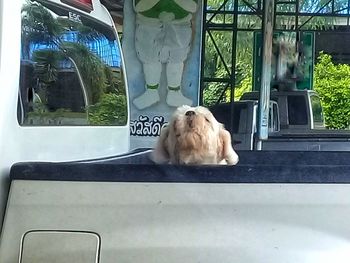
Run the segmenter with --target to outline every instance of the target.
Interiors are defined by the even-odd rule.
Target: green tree
[[[339,64],[337,65],[332,62],[332,57],[329,55],[321,52],[318,58],[318,61],[315,67],[314,76],[314,89],[319,93],[324,114],[325,117],[326,127],[330,129],[344,129],[349,128],[350,124],[350,66],[345,64]]]
[[[66,18],[59,17],[55,18],[46,8],[39,3],[28,1],[22,8],[22,43],[22,52],[29,58],[29,48],[31,43],[43,43],[52,47],[51,50],[38,50],[33,53],[33,59],[35,62],[35,70],[42,83],[45,83],[48,88],[52,82],[56,81],[59,62],[66,59],[74,62],[80,71],[90,99],[87,104],[93,104],[99,101],[100,97],[107,89],[106,65],[81,42],[83,41],[96,39],[101,36],[97,31],[80,23],[72,21]],[[78,32],[78,43],[69,42],[62,40],[62,34],[71,31]]]
[[[233,42],[232,32],[224,31],[211,31],[210,34],[206,34],[204,74],[207,77],[226,79],[230,78],[232,67],[232,62]],[[235,97],[238,98],[236,94],[241,94],[245,91],[251,90],[251,86],[245,85],[243,83],[251,82],[252,77],[253,59],[253,32],[238,32],[237,36],[236,51],[235,82]],[[204,90],[204,103],[207,105],[211,105],[221,100],[221,102],[229,101],[230,95],[230,90],[229,83],[215,82],[207,84]]]
[[[89,123],[92,125],[126,125],[127,121],[127,111],[123,110],[117,112],[116,109],[125,109],[127,104],[126,97],[122,95],[119,95],[111,93],[106,93],[108,94],[103,94],[99,102],[89,107]]]

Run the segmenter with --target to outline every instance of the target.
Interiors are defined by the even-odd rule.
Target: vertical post
[[[205,89],[204,84],[204,71],[205,59],[205,55],[206,37],[208,28],[207,25],[207,0],[203,0],[202,3],[202,26],[201,31],[202,29],[201,36],[201,54],[200,61],[201,65],[200,74],[199,93],[199,105],[203,105],[204,89]]]
[[[261,83],[259,100],[258,115],[258,135],[257,150],[261,150],[262,141],[268,139],[268,132],[269,110],[270,93],[271,73],[272,44],[273,36],[274,7],[274,0],[264,0],[263,32],[262,37],[263,42],[262,47],[262,64]]]
[[[233,19],[232,36],[232,46],[231,61],[231,65],[230,88],[230,129],[231,133],[233,132],[234,128],[234,98],[236,83],[236,75],[237,47],[237,37],[238,31],[237,33],[238,17],[238,11],[239,1],[237,0],[233,0],[234,6],[234,15]]]

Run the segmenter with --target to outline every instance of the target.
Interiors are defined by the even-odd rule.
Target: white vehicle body
[[[307,174],[307,169],[288,164],[283,170],[277,166],[273,168],[284,172],[274,173],[268,165],[229,167],[180,167],[136,165],[84,164],[55,165],[31,164],[17,171],[19,178],[13,178],[0,246],[0,261],[4,263],[20,262],[25,263],[38,263],[53,262],[58,263],[168,262],[205,262],[276,263],[285,262],[326,263],[330,262],[345,263],[350,256],[350,191],[349,184],[333,183],[337,176],[331,174],[334,168],[324,168],[318,165],[312,167],[315,173],[326,170],[329,183],[306,183],[319,179],[318,175],[310,175],[304,180],[299,174]],[[295,168],[296,173],[287,177],[282,173]],[[85,180],[80,180],[80,173],[84,174]],[[69,172],[65,177],[63,170]],[[346,173],[340,173],[340,178]]]
[[[128,123],[124,126],[60,126],[38,127],[20,126],[17,120],[17,109],[19,78],[20,71],[21,35],[21,11],[22,1],[0,0],[0,94],[0,157],[0,215],[2,215],[3,210],[6,199],[8,183],[6,182],[11,165],[17,162],[30,161],[60,161],[77,160],[103,157],[125,153],[129,151],[129,128]],[[105,7],[100,4],[98,0],[93,0],[93,11],[89,13],[67,5],[58,0],[49,1],[91,17],[107,25],[115,30],[113,21],[109,13]]]

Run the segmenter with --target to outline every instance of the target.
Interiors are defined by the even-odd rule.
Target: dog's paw
[[[230,155],[228,155],[225,159],[228,165],[236,165],[239,161],[239,157],[236,153],[236,152],[233,151]]]

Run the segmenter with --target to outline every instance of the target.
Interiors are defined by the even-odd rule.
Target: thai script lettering
[[[154,116],[151,120],[149,116],[140,115],[137,120],[132,120],[130,123],[130,135],[133,136],[148,136],[155,137],[159,136],[162,128],[167,125],[167,121],[166,123],[164,116]]]

